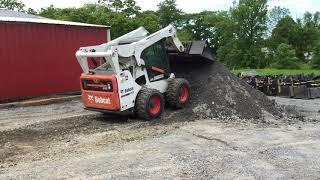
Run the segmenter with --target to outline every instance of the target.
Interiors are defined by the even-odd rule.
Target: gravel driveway
[[[186,179],[210,179],[214,178],[233,179],[239,178],[252,179],[277,179],[316,179],[320,177],[320,116],[319,109],[320,99],[308,101],[304,100],[294,100],[279,98],[274,98],[279,104],[295,106],[295,109],[313,121],[299,121],[292,123],[281,121],[266,125],[243,121],[241,122],[227,123],[218,119],[196,119],[191,122],[181,122],[167,123],[175,112],[166,112],[163,118],[166,123],[145,121],[116,116],[108,116],[93,112],[84,111],[80,101],[37,107],[20,108],[0,111],[0,179],[53,179],[76,178],[85,179],[89,178],[100,179],[162,179],[166,178],[173,179],[177,178]]]

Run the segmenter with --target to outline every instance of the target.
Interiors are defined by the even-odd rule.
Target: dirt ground
[[[98,179],[141,179],[185,178],[204,179],[212,178],[235,179],[266,179],[316,179],[320,177],[320,99],[314,100],[298,100],[278,98],[273,98],[278,103],[287,106],[289,110],[299,112],[299,116],[307,116],[304,120],[297,120],[291,122],[271,119],[266,123],[257,124],[243,120],[238,120],[227,122],[216,119],[198,119],[169,123],[176,112],[166,112],[162,120],[152,122],[116,116],[109,116],[83,110],[80,100],[59,104],[36,107],[17,108],[6,110],[0,110],[0,179],[53,179],[76,178],[85,179],[89,178]]]

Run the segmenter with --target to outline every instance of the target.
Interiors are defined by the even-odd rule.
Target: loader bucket
[[[168,54],[170,61],[192,61],[201,62],[205,61],[206,62],[211,62],[216,60],[214,59],[216,59],[208,45],[207,41],[203,40],[204,41],[199,41],[183,42],[183,44],[185,48],[184,52],[180,52],[174,49],[172,49],[168,48]]]

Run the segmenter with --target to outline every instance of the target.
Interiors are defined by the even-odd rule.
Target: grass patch
[[[260,75],[289,75],[306,74],[312,74],[312,73],[316,75],[320,75],[320,69],[241,69],[237,70],[233,70],[232,72],[235,73],[251,71],[255,71]]]

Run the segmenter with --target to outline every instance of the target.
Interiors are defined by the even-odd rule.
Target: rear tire
[[[137,116],[146,120],[151,120],[160,117],[164,109],[164,98],[163,96],[158,90],[146,88],[142,88],[144,89],[141,89],[137,96],[135,106],[135,112]]]
[[[168,104],[170,106],[174,108],[181,108],[185,106],[189,101],[190,97],[190,86],[189,82],[185,79],[181,78],[175,78],[177,79],[172,79],[168,80],[168,88],[166,94],[166,101]]]

